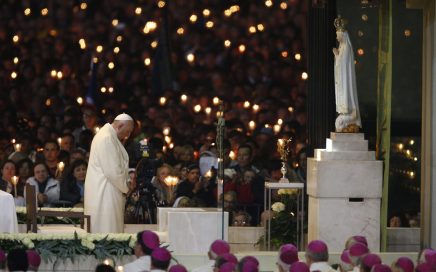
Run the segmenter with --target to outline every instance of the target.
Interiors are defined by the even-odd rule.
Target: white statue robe
[[[338,50],[338,54],[335,58],[334,74],[335,80],[336,111],[343,116],[338,117],[336,127],[338,130],[338,125],[344,128],[350,124],[355,124],[361,128],[361,121],[359,109],[355,73],[355,67],[353,49],[347,32],[345,30],[342,34],[343,40],[340,44]]]
[[[105,124],[94,137],[91,146],[90,155],[85,182],[84,195],[84,213],[91,216],[91,232],[96,233],[124,233],[124,216],[125,198],[124,194],[128,191],[127,183],[128,175],[128,155],[124,147],[117,137],[116,132],[111,124]]]

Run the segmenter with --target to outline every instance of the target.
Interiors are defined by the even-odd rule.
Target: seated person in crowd
[[[181,181],[177,186],[176,191],[176,199],[182,196],[185,196],[197,201],[204,206],[210,199],[210,194],[205,188],[205,183],[204,179],[200,179],[200,170],[198,164],[193,164],[188,167],[188,171],[186,179]]]
[[[191,202],[189,198],[185,196],[181,196],[176,199],[173,205],[173,208],[192,207]]]
[[[151,263],[150,255],[151,255],[154,249],[158,248],[160,243],[159,238],[155,233],[151,231],[146,230],[137,233],[137,241],[134,248],[134,253],[137,258],[136,260],[132,262],[125,265],[123,271],[128,272],[150,271]]]
[[[211,272],[213,271],[213,267],[217,258],[222,255],[225,254],[229,254],[230,252],[230,245],[226,241],[217,239],[219,240],[216,240],[210,245],[208,253],[207,253],[209,260],[208,262],[196,268],[192,269],[192,272]]]
[[[20,196],[24,196],[24,189],[27,179],[33,175],[33,163],[30,159],[26,158],[21,160],[17,163],[17,170],[16,172],[19,179],[17,187],[19,197]]]
[[[0,271],[5,271],[6,265],[6,253],[2,250],[0,248]]]
[[[242,227],[245,226],[250,226],[251,222],[251,216],[245,211],[235,211],[232,215],[232,226]]]
[[[11,250],[10,250],[7,256],[7,265],[8,271],[27,271],[28,267],[28,263],[27,254],[25,250],[23,249],[13,249]]]
[[[23,191],[24,185],[20,183],[18,177],[16,177],[16,167],[15,163],[11,160],[6,160],[1,169],[0,190],[2,190],[9,193],[13,196],[14,196],[15,205],[18,206],[24,206],[25,202],[23,196]],[[15,187],[12,178],[18,179],[16,180],[17,184]],[[17,190],[17,192],[14,191]]]
[[[236,188],[238,203],[241,204],[250,204],[254,203],[254,195],[252,185],[252,183],[254,179],[256,174],[255,173],[252,169],[248,169],[243,172],[243,175],[238,183],[237,182]]]
[[[52,206],[53,203],[58,201],[60,196],[60,187],[58,181],[51,177],[50,178],[48,166],[45,164],[40,162],[35,164],[33,171],[34,171],[34,176],[29,178],[27,181],[28,184],[35,186],[35,191],[37,196],[38,206]]]
[[[171,255],[169,251],[165,248],[161,247],[157,247],[159,248],[154,249],[151,255],[151,272],[154,271],[156,272],[161,271],[167,271],[169,267],[171,260]]]
[[[39,267],[41,263],[41,258],[39,254],[38,254],[36,250],[28,250],[26,251],[28,262],[28,271],[38,271]]]
[[[251,181],[251,189],[254,196],[254,203],[261,205],[263,205],[264,189],[264,178],[260,175],[260,171],[253,165],[253,151],[251,145],[242,145],[238,147],[237,160],[238,164],[234,168],[239,175],[242,176],[244,175],[245,171],[249,170],[254,171],[255,175]]]
[[[95,272],[115,272],[115,270],[112,266],[105,264],[100,264],[96,266]]]
[[[12,177],[15,176],[16,171],[16,167],[14,162],[11,160],[6,160],[3,164],[1,168],[0,191],[1,190],[7,192],[13,195],[15,194],[14,187],[12,181]]]
[[[73,162],[69,169],[65,174],[64,178],[60,183],[60,200],[70,201],[72,205],[77,205],[75,204],[83,203],[84,189],[84,184],[86,175],[87,167],[87,162],[83,160],[79,159]]]
[[[157,169],[156,176],[152,178],[151,184],[154,185],[156,198],[158,202],[157,204],[160,206],[167,206],[172,203],[173,203],[174,199],[174,195],[171,195],[171,191],[170,187],[166,185],[165,180],[168,176],[172,176],[173,174],[173,170],[171,166],[167,164],[163,164],[162,166]]]
[[[58,166],[59,159],[60,149],[58,142],[50,140],[45,142],[43,151],[44,161],[47,166],[49,170],[49,174],[54,177],[56,176],[56,173]]]

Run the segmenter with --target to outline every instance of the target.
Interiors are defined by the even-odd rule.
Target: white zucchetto
[[[121,113],[123,114],[118,114],[120,115],[116,116],[114,120],[117,121],[133,121],[133,118],[129,115],[125,113]]]

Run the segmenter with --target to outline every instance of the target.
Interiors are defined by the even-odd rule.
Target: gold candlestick
[[[277,143],[278,151],[280,153],[282,162],[281,172],[282,174],[282,178],[278,181],[284,183],[289,181],[286,177],[287,170],[286,169],[286,165],[287,157],[289,153],[289,144],[291,141],[291,139],[279,139]]]

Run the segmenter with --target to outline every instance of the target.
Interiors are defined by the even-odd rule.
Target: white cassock
[[[309,269],[310,271],[311,272],[319,271],[320,272],[335,272],[335,270],[326,262],[316,262],[311,264]]]
[[[336,131],[339,132],[344,128],[351,124],[355,124],[361,128],[361,121],[358,101],[356,81],[354,57],[353,49],[347,31],[341,32],[343,38],[342,42],[339,43],[338,54],[335,58],[334,74],[335,80],[335,90],[336,110],[340,115],[336,121]]]
[[[213,272],[215,263],[215,260],[209,260],[208,263],[196,268],[192,269],[191,272]]]
[[[134,261],[125,265],[124,264],[123,271],[126,272],[133,272],[150,271],[151,264],[151,260],[150,256],[145,255],[138,258]]]
[[[116,131],[111,124],[105,124],[94,137],[91,146],[90,155],[85,182],[84,195],[84,213],[91,216],[91,232],[96,233],[124,233],[124,216],[125,198],[124,194],[128,192],[127,182],[128,176],[128,155],[124,147],[117,137]]]

